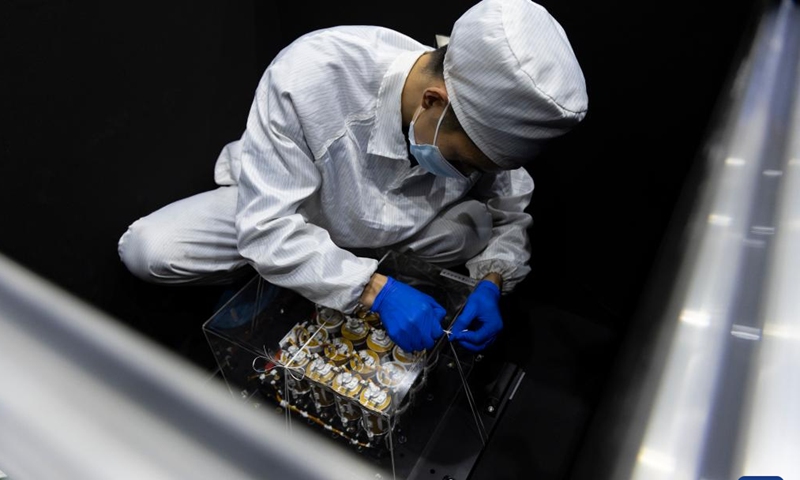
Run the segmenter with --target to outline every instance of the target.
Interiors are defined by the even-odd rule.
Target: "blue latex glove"
[[[387,282],[375,298],[371,310],[379,314],[382,322],[390,338],[404,350],[408,352],[417,351],[433,347],[436,341],[443,333],[441,322],[447,312],[432,297],[404,283],[397,281],[391,277],[387,277]]]
[[[465,348],[473,352],[481,351],[493,342],[497,335],[504,328],[499,308],[499,301],[501,294],[499,287],[494,283],[488,280],[481,280],[468,298],[464,307],[452,326],[450,340],[457,341]],[[477,330],[466,330],[471,326],[476,326]]]

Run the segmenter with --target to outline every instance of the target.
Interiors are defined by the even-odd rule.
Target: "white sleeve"
[[[479,279],[491,272],[499,273],[503,278],[503,292],[508,293],[527,276],[531,269],[528,264],[530,257],[530,244],[527,230],[532,224],[532,217],[525,211],[531,201],[534,185],[533,180],[524,167],[491,175],[485,175],[475,187],[475,194],[485,202],[493,220],[492,236],[486,248],[477,256],[465,263],[472,277]]]
[[[377,267],[377,260],[358,257],[336,246],[326,230],[310,223],[297,210],[320,186],[321,178],[305,140],[302,127],[294,108],[291,93],[279,86],[279,82],[268,69],[258,89],[247,123],[247,127],[242,139],[241,164],[236,222],[239,252],[269,282],[295,291],[313,302],[344,311],[350,311],[355,307],[364,287]]]

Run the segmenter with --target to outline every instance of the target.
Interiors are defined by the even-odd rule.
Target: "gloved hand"
[[[387,281],[374,300],[371,310],[379,314],[382,322],[390,338],[404,350],[408,352],[417,351],[433,347],[436,341],[443,333],[441,322],[447,312],[432,297],[414,288],[391,277],[387,277]]]
[[[481,280],[468,298],[464,307],[452,326],[450,340],[457,341],[465,348],[474,352],[481,351],[493,342],[497,335],[504,327],[499,309],[500,289],[496,284],[488,280]],[[472,325],[476,326],[477,330],[466,330]]]

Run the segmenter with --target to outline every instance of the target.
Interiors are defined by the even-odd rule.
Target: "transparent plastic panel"
[[[383,329],[378,313],[363,310],[349,314],[315,304],[293,292],[270,284],[256,276],[204,324],[204,331],[226,382],[233,394],[248,399],[256,395],[267,397],[280,406],[361,448],[387,447],[387,436],[425,392],[430,372],[436,367],[444,337],[429,351],[407,352],[396,346]],[[416,258],[389,252],[379,262],[378,272],[410,285],[436,299],[448,311],[442,325],[445,329],[452,323],[475,283],[472,279],[427,263]]]

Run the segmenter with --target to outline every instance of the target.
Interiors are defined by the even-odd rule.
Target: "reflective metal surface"
[[[647,298],[633,324],[617,372],[573,470],[573,478],[730,480],[745,475],[780,476],[785,480],[800,479],[800,309],[800,45],[800,10],[795,2],[767,2],[720,107],[719,114],[677,214]]]

